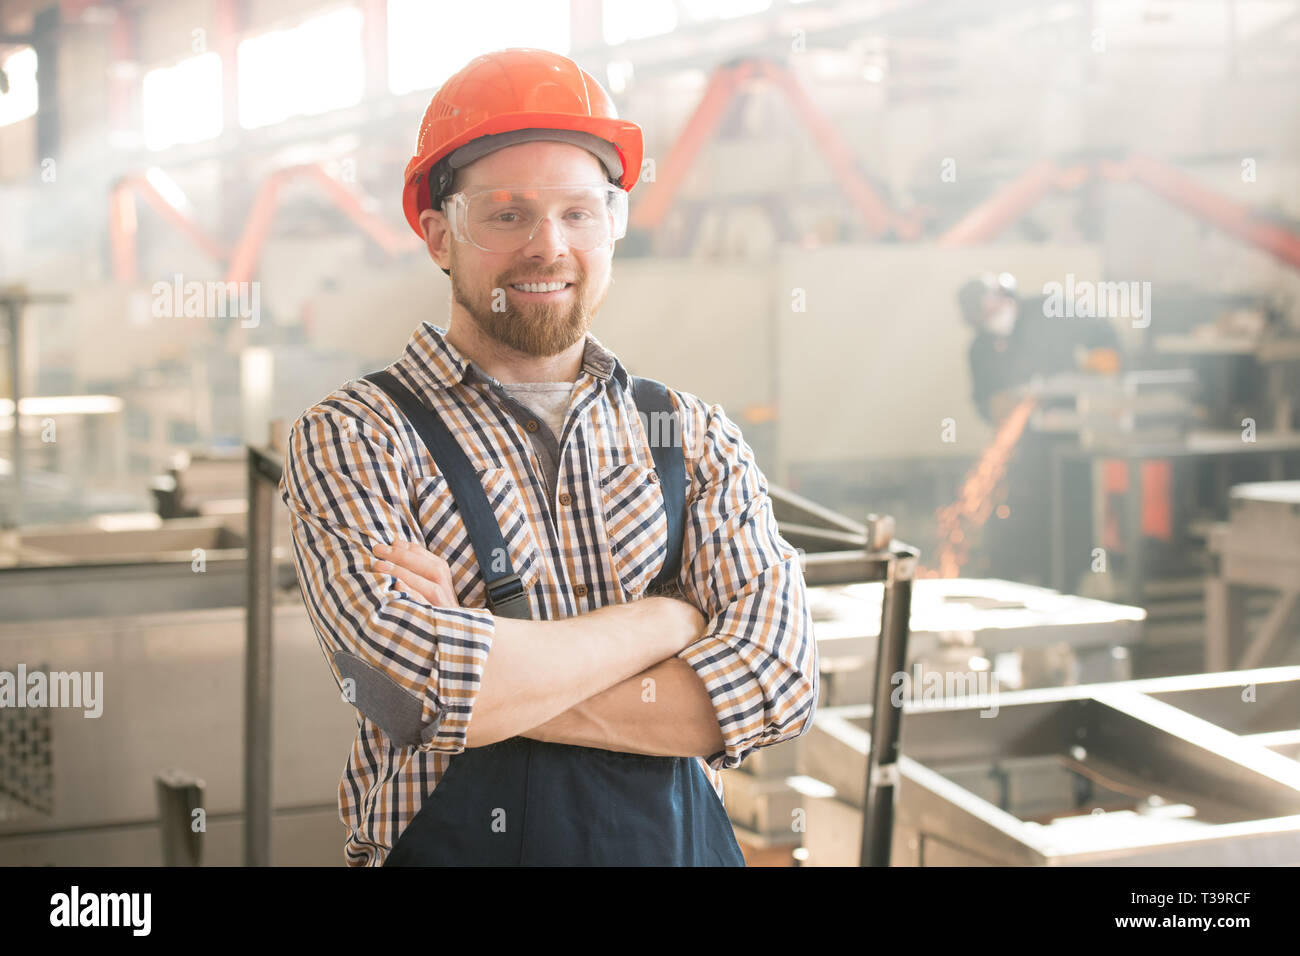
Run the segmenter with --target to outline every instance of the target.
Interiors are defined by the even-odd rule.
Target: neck
[[[484,371],[503,384],[526,382],[575,382],[579,374],[585,353],[586,335],[561,352],[551,356],[537,356],[518,352],[483,334],[472,319],[452,313],[445,339],[463,355],[472,360]]]

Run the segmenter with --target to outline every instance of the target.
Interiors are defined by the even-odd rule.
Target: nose
[[[521,251],[527,257],[537,257],[549,261],[569,253],[569,247],[562,229],[547,215],[537,221],[527,242]]]

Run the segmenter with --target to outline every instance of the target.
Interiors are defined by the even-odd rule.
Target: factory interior
[[[506,0],[2,0],[0,21],[0,867],[348,866],[340,780],[359,731],[305,603],[280,484],[292,424],[339,387],[396,361],[423,322],[447,329],[452,286],[403,217],[404,176],[431,96],[475,56],[517,47],[563,54],[589,73],[644,136],[644,153],[592,334],[630,370],[724,408],[760,466],[781,539],[798,552],[816,647],[816,706],[802,730],[721,771],[726,813],[748,867],[1300,866],[1300,3],[1291,0]]]

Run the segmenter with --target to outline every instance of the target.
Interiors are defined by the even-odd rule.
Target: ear
[[[455,241],[445,216],[440,210],[426,209],[420,215],[419,221],[425,235],[426,246],[431,257],[439,267],[445,270],[450,268],[450,243]]]

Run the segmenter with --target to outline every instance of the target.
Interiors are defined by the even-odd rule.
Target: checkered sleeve
[[[372,546],[399,540],[422,542],[412,500],[412,485],[393,426],[383,421],[369,405],[353,396],[334,394],[304,413],[291,428],[280,490],[291,516],[292,545],[304,602],[327,660],[345,698],[400,746],[412,746],[423,752],[459,753],[463,748],[495,627],[488,609],[433,607],[417,594],[409,593],[394,575],[377,571]]]
[[[675,398],[686,403],[683,432],[692,494],[686,508],[681,577],[684,592],[709,621],[703,638],[677,654],[694,668],[711,696],[726,748],[705,758],[710,768],[736,768],[753,749],[801,736],[811,725],[819,690],[815,640],[799,554],[779,533],[766,481],[739,429],[717,404],[710,406],[677,392]]]

